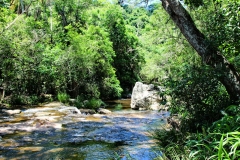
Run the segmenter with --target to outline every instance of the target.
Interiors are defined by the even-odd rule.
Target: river
[[[29,109],[23,110],[18,114],[9,115],[4,112],[0,112],[0,160],[19,160],[32,159],[37,160],[44,159],[58,160],[62,159],[77,160],[91,160],[122,159],[151,160],[161,155],[161,152],[157,149],[154,140],[149,136],[154,129],[158,128],[166,123],[166,119],[169,115],[169,112],[146,111],[141,111],[131,110],[130,105],[130,99],[125,100],[107,101],[108,109],[113,112],[110,114],[98,114],[90,115],[71,113],[73,109],[58,103],[53,103]]]

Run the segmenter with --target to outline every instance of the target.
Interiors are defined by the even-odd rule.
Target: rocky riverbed
[[[154,141],[149,136],[150,132],[161,124],[166,123],[166,117],[170,116],[168,112],[146,111],[137,111],[127,110],[114,112],[114,111],[108,114],[99,114],[87,115],[80,112],[77,108],[65,106],[60,103],[51,103],[41,107],[23,110],[1,110],[0,115],[0,160],[19,159],[87,159],[91,160],[108,159],[112,159],[117,157],[121,157],[121,159],[134,159],[149,160],[160,155],[160,151],[154,151],[152,149],[155,145]]]

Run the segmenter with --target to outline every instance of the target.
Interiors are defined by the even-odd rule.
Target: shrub
[[[88,101],[87,102],[85,105],[86,108],[91,109],[95,109],[96,110],[102,106],[100,105],[104,105],[104,102],[102,100],[94,98],[93,98]]]
[[[78,95],[74,103],[74,107],[75,106],[78,108],[84,108],[84,97],[79,95]]]
[[[240,126],[237,124],[240,124],[240,114],[239,110],[240,110],[239,106],[235,106],[233,105],[228,107],[225,111],[221,112],[225,115],[221,119],[215,122],[214,122],[212,126],[208,128],[205,134],[203,133],[194,134],[193,134],[187,142],[187,145],[190,147],[191,151],[191,155],[194,155],[194,158],[199,157],[207,159],[230,159],[234,160],[240,158],[240,152],[238,151],[240,146]]]
[[[5,102],[10,104],[13,105],[33,105],[38,104],[39,100],[39,97],[35,95],[28,96],[24,95],[17,95],[15,94],[9,97],[11,98],[9,100],[8,97],[5,101]]]
[[[12,105],[25,105],[26,103],[23,96],[19,95],[12,95],[10,99],[10,102],[8,102]]]
[[[240,107],[232,105],[228,107],[225,111],[221,112],[225,115],[221,119],[214,122],[211,126],[206,129],[202,128],[202,132],[194,133],[182,133],[173,129],[169,130],[156,130],[154,133],[154,138],[158,140],[160,147],[164,153],[163,159],[174,159],[172,160],[181,159],[191,159],[195,160],[208,159],[218,159],[220,160],[225,159],[234,160],[240,158],[240,153],[239,149],[240,145],[240,126],[237,124],[240,124],[240,115],[239,113]]]
[[[51,94],[41,94],[39,97],[39,102],[43,103],[46,102],[52,102],[53,100],[53,95]]]
[[[70,96],[68,94],[64,93],[58,93],[57,97],[60,102],[63,103],[68,103],[69,101]]]
[[[34,95],[30,96],[29,95],[27,102],[28,100],[27,104],[34,105],[38,104],[39,100],[38,96]]]
[[[182,117],[182,129],[186,131],[192,132],[201,131],[202,127],[206,127],[210,126],[215,121],[221,118],[222,116],[220,111],[230,104],[230,99],[225,89],[217,79],[219,75],[215,73],[212,69],[206,66],[201,67],[195,66],[187,66],[185,73],[181,76],[185,78],[176,80],[170,79],[167,82],[170,89],[170,94],[172,98],[172,102],[170,108],[170,112],[180,114]]]

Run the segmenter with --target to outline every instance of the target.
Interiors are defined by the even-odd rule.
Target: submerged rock
[[[91,109],[80,109],[80,111],[82,114],[86,114],[86,115],[90,114],[91,115],[96,113],[95,110]]]
[[[98,113],[103,114],[108,114],[112,113],[110,110],[102,108],[99,108],[98,111]]]
[[[21,113],[21,110],[19,109],[12,110],[2,109],[2,112],[4,112],[10,115],[19,114]]]
[[[81,114],[80,110],[78,108],[74,107],[65,107],[61,109],[59,109],[59,112],[67,113],[68,114]]]

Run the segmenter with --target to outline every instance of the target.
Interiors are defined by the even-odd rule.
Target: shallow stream
[[[58,103],[53,103],[40,107],[24,110],[18,114],[8,115],[2,112],[0,114],[0,160],[20,160],[24,159],[44,160],[48,159],[55,160],[66,159],[73,160],[91,160],[122,159],[151,160],[162,154],[159,150],[154,149],[156,146],[154,142],[149,136],[154,129],[160,127],[160,125],[166,123],[166,119],[169,115],[169,112],[146,111],[141,111],[131,110],[130,105],[130,100],[119,100],[115,101],[108,101],[109,106],[107,109],[111,110],[112,114],[97,114],[91,115],[79,114],[69,112],[68,107]]]

